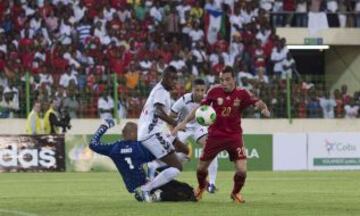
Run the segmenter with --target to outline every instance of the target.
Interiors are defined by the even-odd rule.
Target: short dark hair
[[[221,73],[231,73],[232,77],[235,77],[235,73],[232,67],[230,66],[226,66],[222,71]]]
[[[174,66],[170,65],[171,66],[166,67],[163,73],[163,76],[166,76],[172,73],[177,73],[177,70]]]
[[[198,78],[194,80],[193,81],[193,86],[198,85],[206,85],[205,81],[203,79],[199,78]]]

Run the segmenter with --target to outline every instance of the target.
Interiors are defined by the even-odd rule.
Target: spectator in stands
[[[101,95],[98,100],[97,106],[99,114],[101,119],[106,119],[113,118],[114,102],[108,90],[106,90],[102,92]]]
[[[272,23],[274,27],[282,27],[284,24],[284,15],[282,14],[283,10],[283,0],[275,0],[272,10],[274,14],[273,15],[272,19]]]
[[[254,78],[254,80],[255,80],[260,83],[269,84],[269,79],[267,75],[265,75],[265,69],[264,67],[260,67],[258,68],[257,69],[257,74]]]
[[[276,42],[276,46],[273,49],[271,55],[271,61],[272,61],[274,65],[273,72],[275,76],[279,78],[282,75],[283,71],[283,62],[286,58],[288,51],[285,45],[286,40],[283,37],[280,41]]]
[[[295,0],[283,0],[283,9],[287,14],[285,15],[286,19],[286,24],[285,22],[286,27],[288,27],[292,26],[294,14],[295,8]]]
[[[301,78],[298,76],[300,76],[298,72],[296,67],[295,60],[293,58],[291,53],[289,51],[286,56],[286,60],[285,58],[282,63],[283,64],[282,68],[283,66],[281,77],[283,79],[287,79],[287,76],[290,80],[291,79],[293,78],[293,74],[295,74],[297,78]]]
[[[127,114],[128,105],[127,101],[126,96],[125,94],[120,94],[118,101],[118,116],[120,119],[124,119],[128,117]]]
[[[80,105],[76,95],[75,94],[75,90],[69,90],[67,96],[63,101],[62,106],[68,112],[71,119],[77,118],[78,116],[79,109]]]
[[[17,111],[19,111],[19,97],[17,88],[14,86],[9,86],[5,88],[3,92],[3,98],[4,98],[1,105],[3,109],[2,114],[3,112],[3,117],[8,118],[14,118],[16,114]]]
[[[26,128],[26,133],[32,135],[41,134],[43,133],[40,116],[41,106],[40,102],[36,101],[35,100],[32,110],[27,117]]]
[[[321,109],[322,107],[323,117],[327,119],[330,118],[334,118],[335,116],[334,109],[336,106],[336,101],[332,98],[330,96],[330,92],[328,91],[326,91],[324,96],[319,98]]]
[[[348,92],[348,86],[345,84],[341,86],[341,93],[342,99],[344,104],[346,104],[350,103],[351,97],[348,93],[347,90]]]
[[[335,116],[336,118],[340,118],[344,117],[344,102],[339,89],[335,89],[334,92],[334,98],[336,103],[335,112]]]
[[[322,116],[322,109],[320,105],[318,100],[314,94],[311,97],[310,95],[310,100],[308,104],[307,105],[307,116],[311,118],[321,118]]]
[[[5,107],[3,107],[4,99],[3,95],[4,89],[4,88],[1,84],[0,87],[0,118],[7,118],[6,113],[3,111],[5,111]]]
[[[355,5],[354,9],[355,15],[355,25],[356,27],[360,27],[360,0],[355,0]]]
[[[307,18],[308,5],[308,0],[296,0],[296,13],[295,17],[296,27],[306,27],[307,25],[308,16]]]
[[[74,66],[68,66],[66,69],[65,73],[60,77],[59,85],[65,88],[67,88],[70,84],[72,82],[76,85],[78,84],[77,77],[76,78],[76,73],[73,72],[72,67]]]
[[[354,99],[352,97],[349,102],[349,103],[344,106],[345,114],[345,118],[355,118],[359,117],[359,110],[360,106],[357,104],[356,104]]]
[[[137,88],[139,82],[139,78],[140,74],[134,61],[131,61],[128,67],[127,71],[124,76],[125,76],[126,82],[126,87],[131,90],[135,90],[135,88]]]

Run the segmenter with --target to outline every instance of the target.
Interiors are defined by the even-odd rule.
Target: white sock
[[[152,161],[147,164],[148,168],[148,174],[151,181],[154,177],[157,169],[166,165],[165,163],[159,160],[156,160]]]
[[[141,190],[146,191],[150,191],[163,185],[167,183],[176,178],[177,175],[180,174],[180,170],[174,167],[169,167],[158,174],[154,179],[142,186],[141,185]]]
[[[217,174],[218,166],[218,159],[216,156],[210,164],[208,168],[209,180],[209,184],[213,184],[215,185],[216,178]]]
[[[183,164],[188,161],[189,161],[189,157],[185,154],[181,152],[176,152],[177,157],[182,164]]]

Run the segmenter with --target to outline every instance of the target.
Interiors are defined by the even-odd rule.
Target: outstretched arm
[[[101,137],[105,134],[107,130],[115,125],[114,121],[111,119],[106,119],[100,126],[95,133],[90,142],[89,147],[92,150],[97,153],[104,155],[109,155],[110,152],[113,147],[114,143],[109,144],[103,143],[101,141]]]
[[[171,133],[173,134],[171,135],[175,135],[178,131],[183,130],[186,128],[186,124],[191,121],[195,118],[195,115],[196,111],[200,105],[196,107],[185,117],[185,119],[181,122],[173,129]]]

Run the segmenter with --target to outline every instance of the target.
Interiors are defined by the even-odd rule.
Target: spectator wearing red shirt
[[[287,12],[291,12],[287,14],[286,15],[286,26],[288,27],[292,26],[292,24],[294,13],[293,13],[295,10],[295,0],[284,0],[283,3],[283,10]]]

